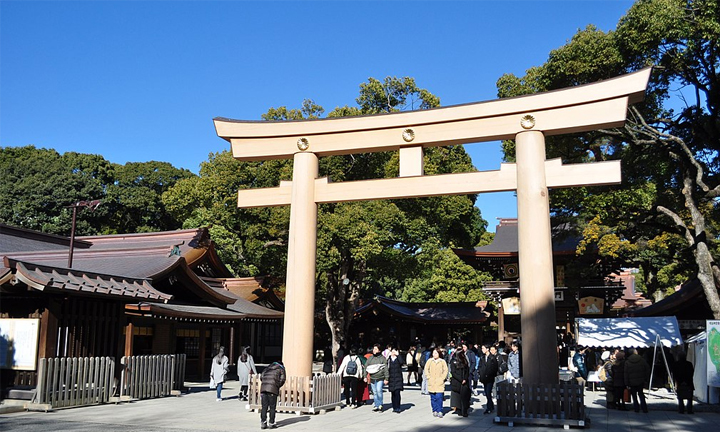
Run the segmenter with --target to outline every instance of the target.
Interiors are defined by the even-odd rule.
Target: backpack
[[[423,352],[420,360],[420,367],[422,367],[424,369],[427,362],[431,356],[431,354],[432,354],[430,350],[427,350]]]
[[[507,372],[508,370],[508,362],[505,358],[504,356],[500,355],[498,359],[498,368],[499,374],[503,374]]]
[[[352,375],[352,376],[356,375],[358,369],[357,364],[357,359],[356,357],[353,361],[352,357],[350,357],[350,360],[346,367],[345,371],[346,375]]]

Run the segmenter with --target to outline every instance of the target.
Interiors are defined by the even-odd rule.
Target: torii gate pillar
[[[523,340],[533,342],[523,345],[523,381],[528,384],[551,383],[557,381],[558,361],[556,346],[553,264],[548,188],[546,183],[545,160],[545,142],[543,133],[536,131],[520,132],[516,137],[517,186],[520,300],[522,306],[521,323]]]
[[[293,354],[284,356],[285,368],[295,376],[312,376],[312,361],[307,361],[313,358],[315,281],[317,230],[317,205],[315,201],[315,181],[318,175],[318,156],[311,152],[294,154],[290,223],[289,229],[285,316],[284,325],[284,353],[289,351]]]

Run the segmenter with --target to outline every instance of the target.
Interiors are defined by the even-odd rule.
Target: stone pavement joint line
[[[101,430],[109,432],[130,431],[182,432],[187,431],[260,431],[259,413],[246,410],[245,403],[237,400],[238,382],[228,382],[223,390],[224,401],[216,403],[214,390],[208,389],[205,383],[189,383],[190,391],[182,396],[138,401],[116,405],[104,405],[58,410],[50,413],[34,412],[13,413],[0,416],[0,431],[90,431]],[[389,393],[384,394],[385,409],[382,413],[372,412],[370,404],[357,409],[344,408],[324,414],[306,415],[279,412],[276,419],[279,429],[291,431],[364,431],[373,430],[434,432],[439,431],[543,431],[562,429],[558,427],[516,424],[511,428],[505,423],[495,424],[492,415],[483,415],[485,396],[473,396],[473,410],[466,419],[449,413],[449,390],[444,401],[445,417],[440,419],[431,415],[429,396],[421,395],[419,386],[408,386],[402,393],[402,413],[392,413]],[[642,430],[704,432],[717,431],[720,420],[719,406],[696,403],[696,415],[679,415],[673,395],[662,390],[648,394],[649,413],[624,412],[605,409],[604,391],[586,392],[586,406],[590,424],[585,430],[620,432]]]

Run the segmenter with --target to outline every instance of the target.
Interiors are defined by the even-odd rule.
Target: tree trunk
[[[350,272],[353,268],[354,260],[349,258],[343,260],[339,274],[328,274],[328,286],[325,310],[326,320],[330,328],[332,340],[331,345],[334,371],[338,363],[338,351],[342,346],[346,348],[347,338],[354,314],[359,293],[359,286],[365,274],[365,263],[358,263],[359,269],[354,269],[355,281],[350,279]]]
[[[697,243],[694,253],[698,267],[698,278],[703,288],[707,300],[715,319],[720,319],[720,297],[716,286],[712,268],[712,257],[705,241]]]
[[[698,204],[694,195],[693,191],[697,185],[691,173],[684,169],[683,174],[683,186],[682,191],[685,201],[685,206],[689,211],[694,230],[692,231],[688,228],[677,214],[665,208],[659,208],[661,212],[671,217],[677,225],[685,230],[685,237],[693,251],[697,268],[697,277],[701,284],[708,303],[715,319],[720,319],[720,298],[715,282],[715,278],[712,265],[714,260],[707,245],[707,237],[705,219],[704,215],[699,211]]]

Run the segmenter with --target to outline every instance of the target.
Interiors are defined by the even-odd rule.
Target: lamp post
[[[100,204],[102,200],[93,200],[91,201],[79,201],[69,206],[73,209],[70,241],[69,248],[68,264],[68,268],[72,268],[74,242],[76,223],[77,209],[80,207],[86,207],[91,209],[89,210],[95,210]]]

